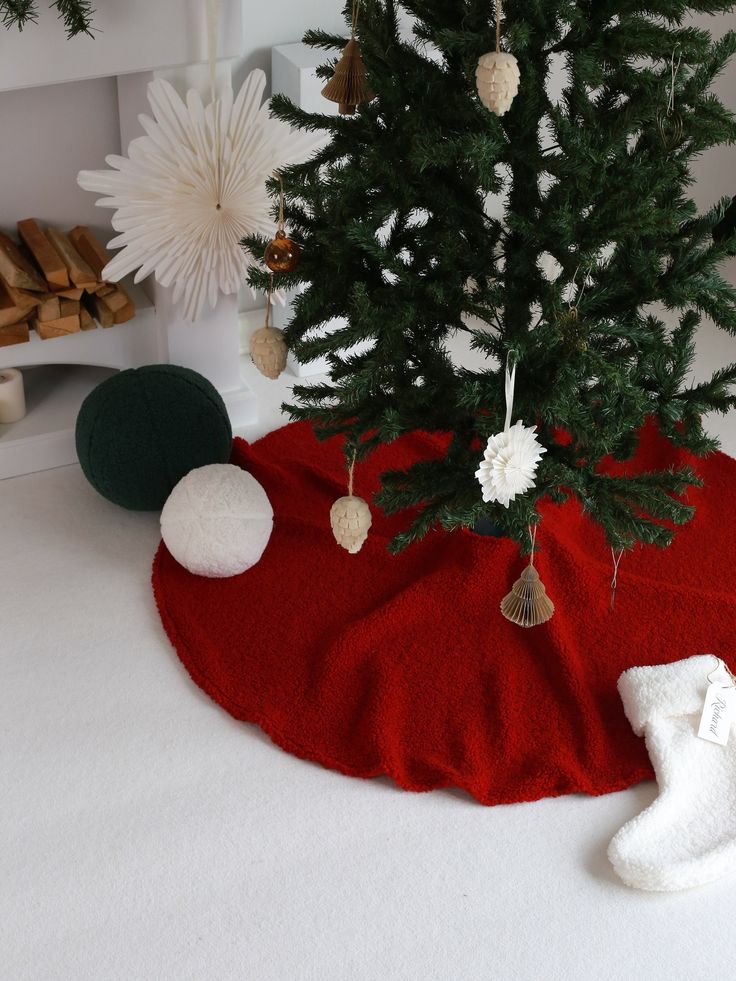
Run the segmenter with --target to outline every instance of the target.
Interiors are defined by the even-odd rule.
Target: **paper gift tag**
[[[700,738],[725,746],[728,740],[730,727],[734,715],[736,690],[733,686],[727,687],[717,682],[709,685],[707,689],[698,734]]]

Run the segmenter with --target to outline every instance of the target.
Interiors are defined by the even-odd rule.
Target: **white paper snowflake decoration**
[[[152,273],[162,286],[173,286],[173,302],[182,300],[185,319],[197,320],[207,300],[213,308],[220,293],[233,294],[244,284],[251,261],[239,244],[244,236],[255,234],[270,236],[273,222],[265,182],[275,170],[307,159],[322,143],[322,138],[293,132],[288,125],[269,116],[268,103],[262,103],[267,78],[261,70],[251,71],[236,98],[228,85],[206,108],[196,90],[188,91],[185,103],[170,83],[160,77],[148,85],[148,97],[153,116],[139,116],[146,135],[131,141],[127,157],[114,155],[105,158],[111,170],[79,172],[78,183],[84,189],[105,194],[96,204],[116,210],[111,223],[119,235],[107,244],[121,250],[102,271],[104,279],[116,282],[136,269],[136,283]]]
[[[480,482],[483,500],[488,503],[499,503],[508,508],[511,501],[535,486],[538,463],[546,450],[538,441],[535,426],[525,427],[521,419],[511,426],[516,369],[515,364],[512,371],[506,370],[506,397],[507,413],[504,431],[489,437],[483,459],[475,475]]]

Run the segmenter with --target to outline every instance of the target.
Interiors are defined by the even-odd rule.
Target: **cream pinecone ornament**
[[[359,552],[367,538],[372,521],[371,513],[368,505],[362,498],[351,495],[342,497],[335,501],[330,510],[330,520],[333,533],[336,541],[351,554]]]
[[[484,106],[498,116],[503,116],[508,110],[519,89],[520,73],[517,60],[511,53],[501,51],[500,42],[501,0],[496,1],[496,50],[481,55],[476,70],[476,83],[478,94]]]
[[[367,538],[372,521],[370,509],[365,500],[353,494],[353,481],[355,461],[354,458],[349,470],[348,485],[348,495],[340,498],[333,503],[330,512],[330,520],[332,529],[336,542],[351,554],[355,554],[360,551]]]

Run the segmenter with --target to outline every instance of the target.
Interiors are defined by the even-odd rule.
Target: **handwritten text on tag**
[[[700,738],[725,746],[729,737],[729,731],[734,713],[734,697],[736,690],[732,687],[725,687],[721,684],[716,683],[708,685],[698,733]]]

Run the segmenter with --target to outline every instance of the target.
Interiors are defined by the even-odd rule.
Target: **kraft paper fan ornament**
[[[252,70],[236,97],[229,85],[215,98],[213,83],[212,100],[206,107],[197,91],[190,89],[184,102],[170,83],[159,77],[147,86],[152,115],[138,117],[147,134],[130,142],[127,156],[110,155],[105,159],[111,170],[81,171],[77,180],[82,188],[105,195],[96,204],[115,210],[111,225],[120,234],[107,244],[120,251],[103,270],[104,279],[116,282],[136,269],[136,283],[152,273],[162,286],[172,286],[174,303],[183,300],[183,314],[188,321],[199,318],[206,300],[214,308],[220,293],[234,294],[245,281],[251,260],[239,244],[243,237],[255,234],[268,236],[273,226],[265,181],[276,170],[307,159],[323,139],[293,131],[287,124],[270,117],[268,103],[262,103],[267,78],[261,70]]]
[[[366,68],[362,60],[360,48],[355,36],[360,5],[360,0],[354,0],[352,14],[351,37],[343,50],[332,77],[322,90],[322,95],[330,101],[338,103],[339,114],[353,115],[357,105],[375,98],[368,84]]]
[[[537,525],[529,529],[531,544],[531,552],[529,564],[513,586],[511,591],[501,602],[501,612],[506,619],[522,627],[530,627],[543,624],[553,617],[555,607],[547,594],[538,572],[534,565],[534,552],[536,543]]]

